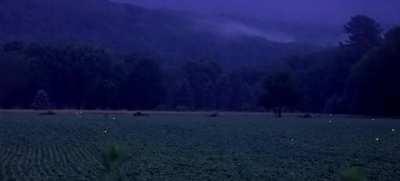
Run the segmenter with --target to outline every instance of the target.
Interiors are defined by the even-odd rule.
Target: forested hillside
[[[251,69],[242,69],[235,71],[227,71],[215,62],[209,61],[190,61],[171,69],[162,68],[157,59],[146,58],[135,56],[119,56],[102,49],[79,45],[53,46],[12,42],[4,45],[0,50],[0,84],[5,86],[0,89],[0,107],[5,108],[34,108],[33,103],[37,95],[44,94],[47,100],[46,107],[56,108],[109,109],[170,109],[193,110],[215,109],[238,110],[254,110],[258,106],[259,82],[264,77],[262,73]]]
[[[263,65],[268,65],[288,55],[292,55],[312,50],[302,45],[273,42],[261,37],[253,36],[240,36],[228,38],[215,33],[206,26],[200,25],[196,16],[186,12],[177,12],[165,10],[148,10],[137,6],[110,2],[106,0],[17,0],[1,0],[0,6],[0,42],[19,41],[31,42],[60,43],[82,43],[108,49],[125,54],[137,54],[156,57],[170,64],[175,64],[182,61],[203,59],[217,61],[224,64],[226,68],[232,67],[237,68],[244,65],[256,66]]]
[[[355,15],[342,27],[345,40],[338,42],[336,46],[321,48],[311,48],[283,36],[272,36],[248,24],[222,20],[204,23],[204,19],[196,15],[164,10],[150,10],[131,5],[114,3],[104,0],[57,0],[21,0],[17,2],[12,0],[1,0],[0,5],[0,73],[0,108],[30,108],[123,109],[202,110],[235,110],[248,111],[273,110],[281,115],[283,111],[292,111],[359,114],[394,116],[399,114],[400,110],[396,104],[400,101],[398,81],[400,32],[397,26],[386,30],[375,19],[362,15]]]

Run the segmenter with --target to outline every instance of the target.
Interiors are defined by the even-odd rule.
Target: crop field
[[[207,113],[183,113],[151,112],[148,116],[136,117],[130,112],[118,113],[86,112],[80,113],[72,111],[43,116],[35,112],[0,112],[0,180],[9,181],[92,181],[102,180],[105,170],[102,154],[108,145],[118,145],[124,157],[118,166],[117,172],[121,180],[163,180],[180,181],[197,180],[201,181],[210,180],[220,181],[225,180],[341,180],[341,176],[347,169],[355,167],[360,168],[369,180],[400,180],[400,120],[388,119],[355,118],[323,115],[305,119],[292,115],[279,119],[267,114],[245,113],[222,113],[216,117],[209,117]]]

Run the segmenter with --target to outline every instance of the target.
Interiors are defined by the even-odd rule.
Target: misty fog
[[[200,1],[194,0],[114,0],[137,4],[152,8],[166,8],[178,10],[184,10],[203,13],[220,14],[229,14],[245,16],[249,17],[266,19],[276,21],[298,23],[327,24],[330,25],[341,25],[351,16],[355,14],[363,14],[371,16],[382,22],[389,24],[400,22],[400,1],[396,0],[337,0],[330,1],[330,0],[258,0],[204,0]]]

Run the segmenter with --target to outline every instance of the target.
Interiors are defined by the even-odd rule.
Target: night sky
[[[389,24],[396,24],[400,22],[400,0],[200,0],[119,0],[121,1],[130,2],[146,6],[146,7],[175,9],[182,10],[187,10],[205,13],[211,13],[215,14],[226,13],[261,18],[265,19],[292,22],[318,23],[338,25],[336,24],[342,24],[349,19],[349,17],[355,14],[365,14],[376,18],[378,21]]]

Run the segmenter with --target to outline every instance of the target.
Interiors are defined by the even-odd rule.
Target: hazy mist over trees
[[[356,14],[365,14],[377,19],[382,23],[387,24],[392,24],[400,21],[400,14],[398,10],[400,7],[400,2],[396,0],[387,0],[383,1],[369,0],[337,0],[333,1],[319,0],[282,0],[276,1],[254,0],[250,1],[244,0],[230,0],[228,4],[226,0],[204,0],[202,1],[190,0],[115,0],[113,1],[125,2],[142,5],[146,7],[155,8],[165,8],[189,11],[194,12],[216,14],[229,14],[238,15],[255,18],[259,18],[277,21],[295,23],[317,24],[324,25],[339,25],[343,24],[352,16]]]
[[[28,108],[47,107],[63,109],[125,109],[193,110],[278,111],[279,115],[284,111],[360,114],[393,116],[400,114],[397,104],[400,100],[398,81],[399,57],[399,29],[395,23],[399,15],[388,8],[389,17],[373,9],[374,2],[365,2],[363,11],[368,15],[357,15],[360,10],[349,8],[337,19],[331,19],[339,34],[327,27],[317,19],[309,19],[318,11],[303,15],[305,24],[297,25],[259,20],[265,16],[251,18],[240,14],[211,16],[190,12],[161,9],[149,9],[134,5],[116,3],[104,0],[60,0],[56,3],[49,0],[23,0],[19,1],[3,0],[0,4],[0,28],[0,86],[0,108]],[[399,3],[388,1],[378,5],[392,7]],[[327,34],[315,39],[309,38],[315,33]],[[344,8],[339,1],[330,5],[339,8]],[[233,1],[232,10],[243,2]],[[305,7],[292,13],[305,13]],[[262,12],[255,9],[255,16]],[[266,26],[279,27],[274,30]],[[277,2],[274,6],[283,6]],[[307,6],[308,1],[300,6]]]

